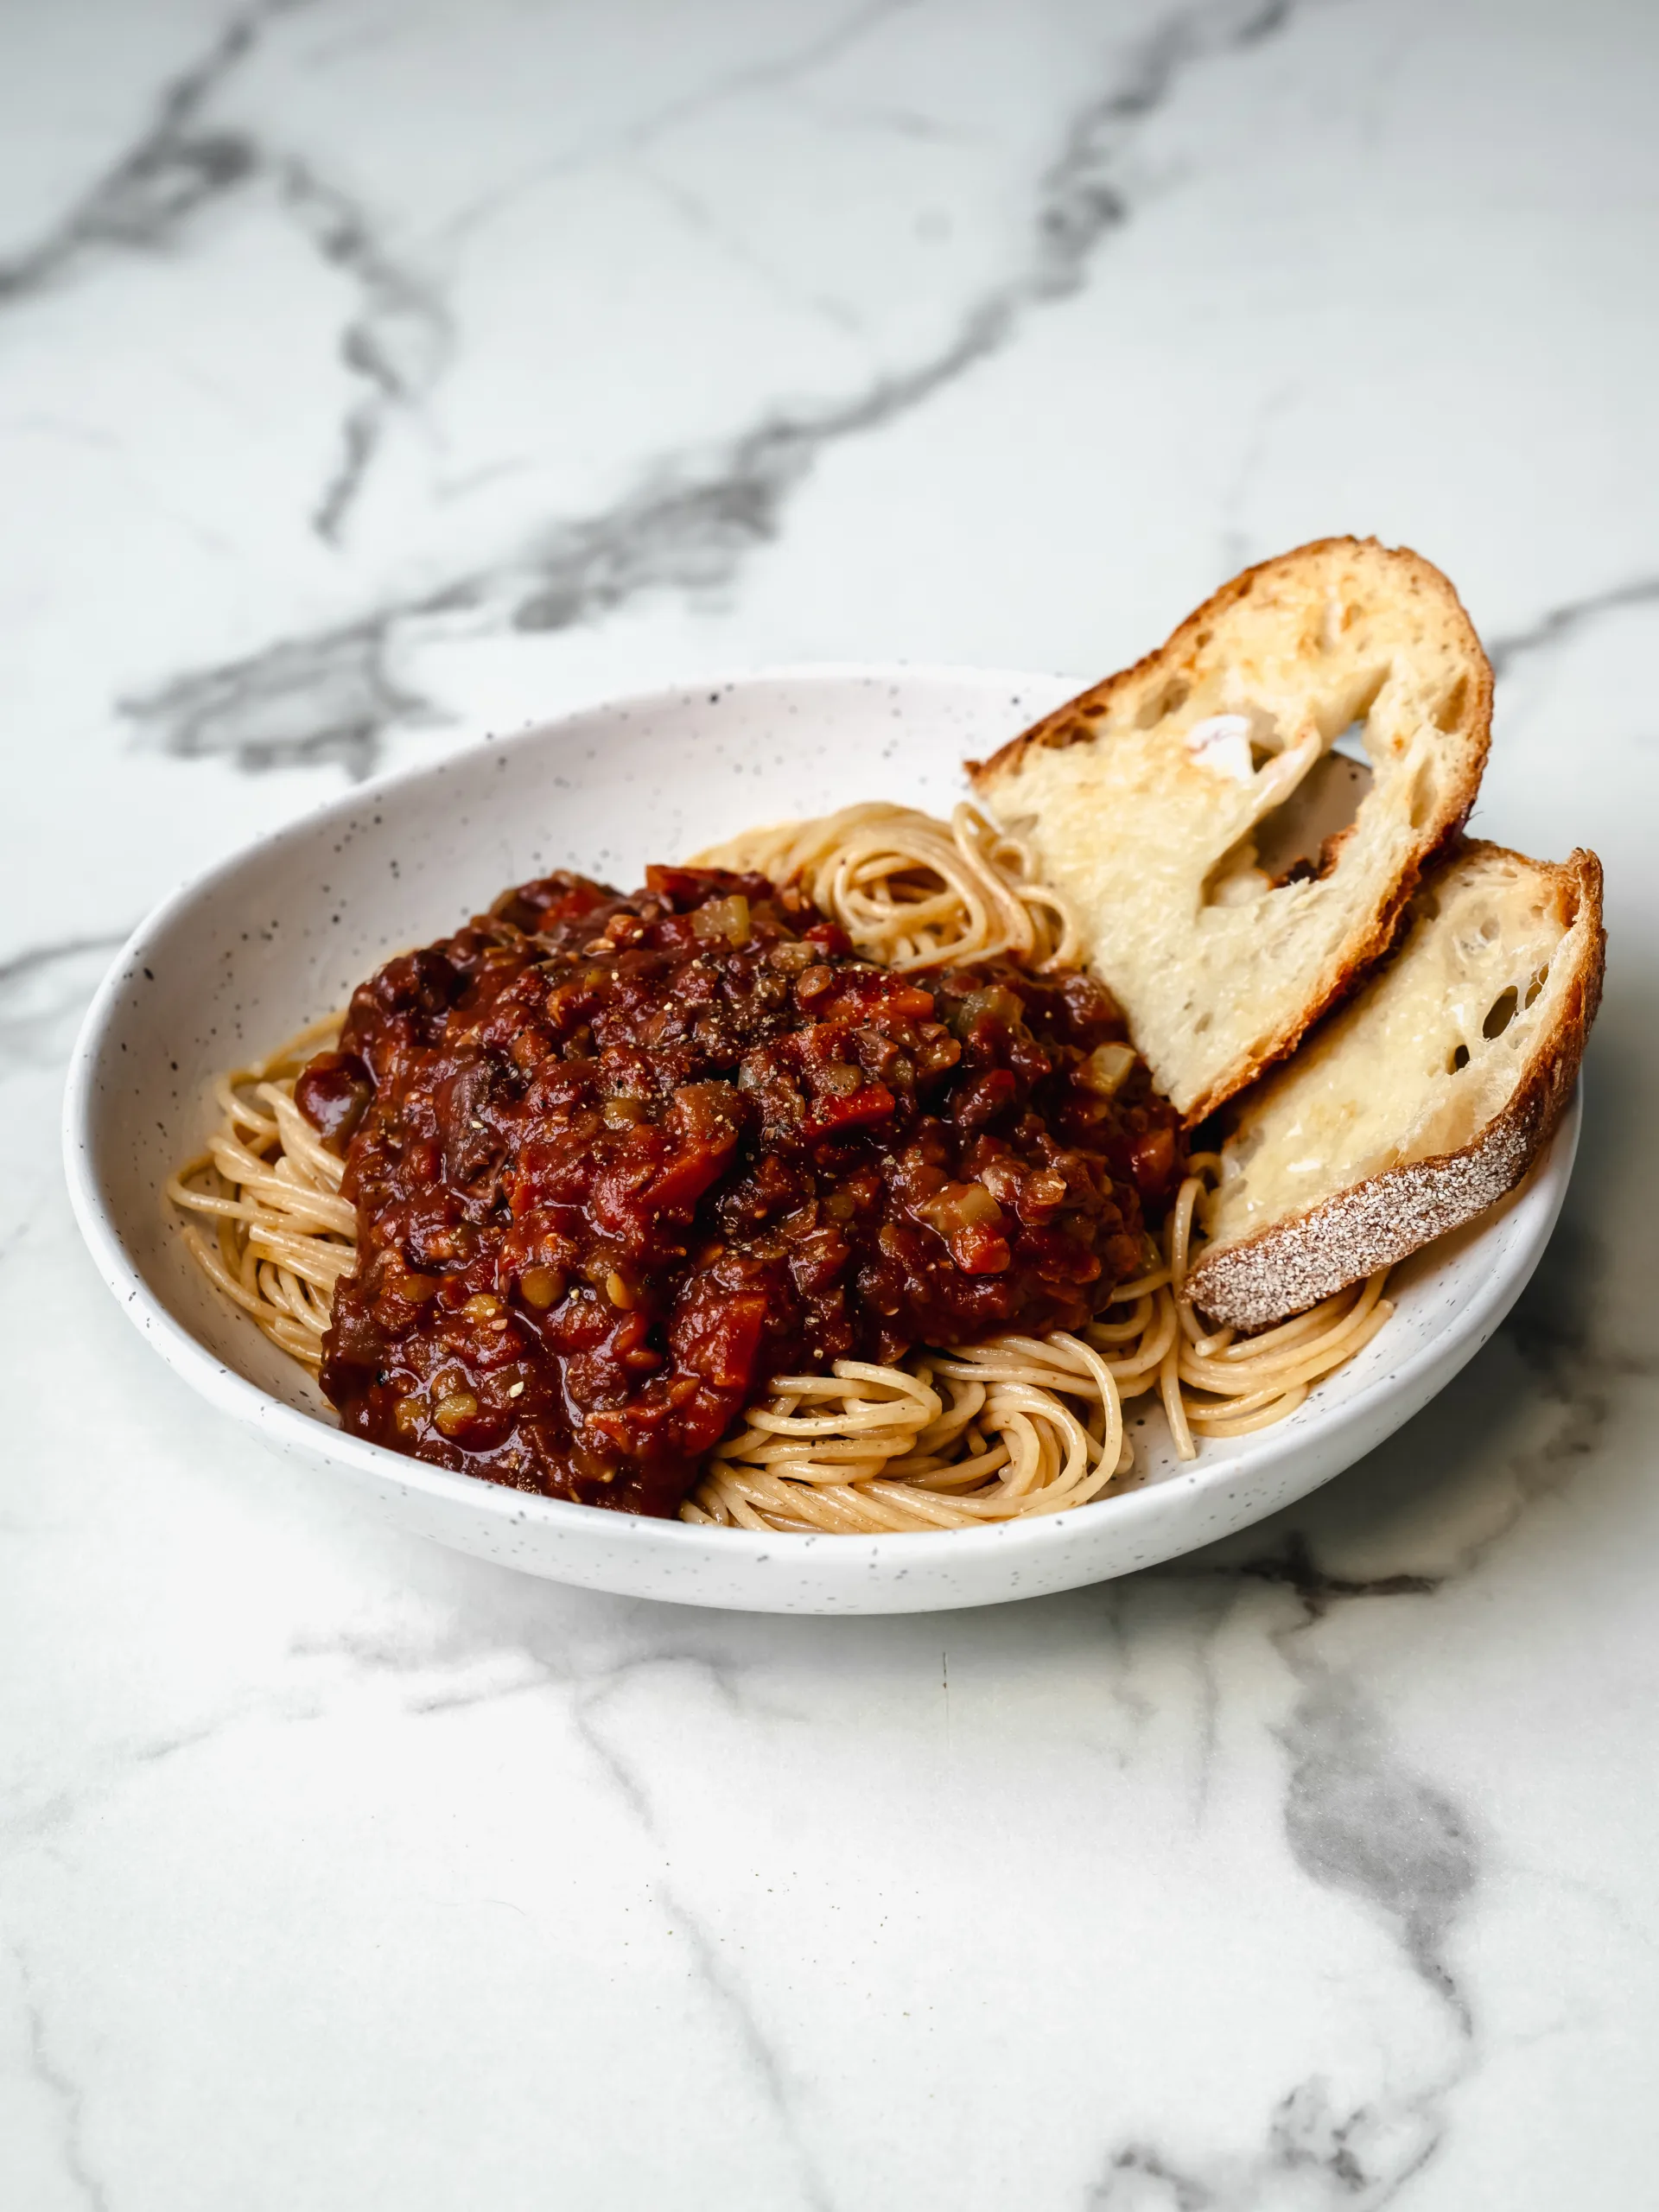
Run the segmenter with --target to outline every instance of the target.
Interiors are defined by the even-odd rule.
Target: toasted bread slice
[[[1463,824],[1478,788],[1491,733],[1491,670],[1447,579],[1415,553],[1342,537],[1313,543],[1243,573],[1188,619],[1158,652],[1071,702],[970,772],[982,798],[1033,849],[1041,874],[1078,907],[1092,965],[1117,996],[1157,1083],[1190,1122],[1201,1119],[1284,1054],[1386,947],[1424,861]],[[1325,776],[1319,766],[1353,724],[1362,723],[1370,781],[1351,825],[1325,838],[1317,867],[1289,871],[1291,817]]]
[[[1548,1144],[1572,1090],[1600,993],[1604,956],[1600,863],[1580,849],[1562,864],[1544,863],[1473,840],[1424,879],[1401,949],[1240,1108],[1202,1224],[1211,1240],[1186,1281],[1184,1295],[1213,1321],[1250,1331],[1299,1312],[1474,1217],[1517,1185]]]

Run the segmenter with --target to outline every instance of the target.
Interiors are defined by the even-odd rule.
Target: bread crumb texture
[[[1316,543],[1244,573],[1188,619],[1157,653],[1063,708],[973,772],[979,794],[1033,848],[1042,874],[1077,904],[1094,967],[1118,996],[1159,1085],[1190,1122],[1200,1119],[1285,1053],[1386,947],[1424,861],[1462,825],[1478,785],[1490,734],[1491,671],[1448,581],[1419,556],[1365,539]],[[1358,758],[1363,794],[1351,821],[1329,810],[1342,780],[1323,772],[1339,739]],[[1317,838],[1313,852],[1287,865],[1301,832]]]

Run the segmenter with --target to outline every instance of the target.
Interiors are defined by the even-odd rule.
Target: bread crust
[[[1338,959],[1306,1000],[1262,1040],[1255,1052],[1234,1063],[1184,1114],[1185,1126],[1194,1127],[1291,1052],[1313,1023],[1350,997],[1394,941],[1402,914],[1425,869],[1460,833],[1476,799],[1490,745],[1494,677],[1472,623],[1449,578],[1411,548],[1387,549],[1377,538],[1340,536],[1316,540],[1248,569],[1224,586],[1183,621],[1163,645],[1133,665],[1078,695],[999,749],[988,761],[964,763],[974,788],[994,804],[990,785],[1015,769],[1029,750],[1090,741],[1095,733],[1084,715],[1105,708],[1120,691],[1155,674],[1167,679],[1191,670],[1213,623],[1263,586],[1329,555],[1382,553],[1401,566],[1407,589],[1427,592],[1461,630],[1472,684],[1462,714],[1468,750],[1460,774],[1451,779],[1389,894],[1340,948]]]
[[[1573,925],[1587,918],[1589,923],[1554,1023],[1537,1039],[1520,1080],[1505,1105],[1467,1146],[1387,1170],[1243,1240],[1205,1250],[1185,1281],[1181,1296],[1215,1325],[1251,1332],[1297,1313],[1475,1218],[1521,1183],[1551,1141],[1573,1092],[1590,1029],[1599,1005],[1605,966],[1602,868],[1595,854],[1580,848],[1563,863],[1538,863],[1496,846],[1471,840],[1466,849],[1514,859],[1552,878],[1570,908]]]

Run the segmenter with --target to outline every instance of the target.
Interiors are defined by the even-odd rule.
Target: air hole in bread
[[[1447,1061],[1447,1073],[1456,1073],[1468,1065],[1471,1056],[1467,1046],[1459,1042]]]
[[[1204,897],[1205,906],[1240,905],[1287,883],[1323,880],[1336,865],[1342,843],[1356,821],[1374,776],[1367,761],[1333,749],[1315,760],[1293,792],[1224,855],[1206,881]]]
[[[1444,733],[1451,733],[1463,719],[1468,695],[1468,678],[1466,673],[1460,673],[1442,699],[1434,717],[1435,726]]]
[[[1437,805],[1438,795],[1432,762],[1426,760],[1419,768],[1412,786],[1410,802],[1410,823],[1414,830],[1421,830],[1430,820]]]
[[[1530,981],[1522,1003],[1524,1007],[1530,1007],[1541,992],[1549,973],[1549,966],[1546,963]]]
[[[1518,995],[1516,988],[1511,984],[1498,996],[1489,1010],[1483,1025],[1483,1036],[1490,1040],[1500,1036],[1509,1026],[1516,1011]]]
[[[1224,1178],[1230,1178],[1242,1173],[1263,1142],[1263,1132],[1258,1128],[1245,1131],[1230,1141],[1223,1154],[1222,1173]]]
[[[1183,678],[1176,677],[1172,679],[1150,696],[1143,703],[1136,718],[1137,726],[1143,729],[1150,729],[1184,704],[1190,695],[1191,685]]]
[[[1048,746],[1058,748],[1090,741],[1094,734],[1093,722],[1086,714],[1060,719],[1043,734],[1042,741]]]

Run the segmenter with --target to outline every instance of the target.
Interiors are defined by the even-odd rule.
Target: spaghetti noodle
[[[166,1197],[184,1217],[179,1226],[188,1248],[209,1280],[251,1317],[276,1345],[315,1373],[321,1365],[334,1286],[356,1264],[356,1211],[339,1192],[346,1163],[323,1146],[293,1101],[294,1080],[311,1056],[336,1039],[344,1016],[334,1013],[304,1027],[264,1059],[218,1077],[213,1092],[221,1114],[205,1149],[168,1179]],[[200,1224],[214,1224],[211,1242]]]
[[[753,871],[780,885],[798,883],[821,912],[841,926],[864,957],[900,970],[971,963],[1007,954],[1041,973],[1084,964],[1079,924],[1066,899],[1038,880],[1030,849],[966,802],[956,806],[949,824],[917,810],[874,802],[824,817],[750,830],[698,856],[693,864]]]

